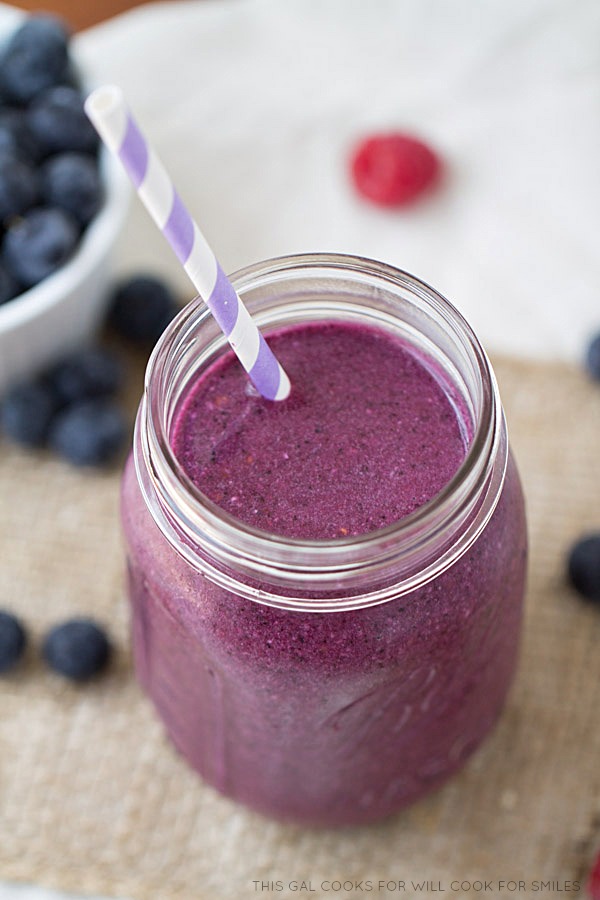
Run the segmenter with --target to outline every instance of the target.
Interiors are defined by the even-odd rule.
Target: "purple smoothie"
[[[479,539],[445,572],[418,589],[381,604],[347,612],[298,612],[262,605],[217,586],[177,555],[148,513],[130,460],[123,481],[123,519],[128,545],[135,659],[139,678],[157,708],[174,743],[194,767],[218,790],[271,816],[319,825],[340,825],[372,821],[393,812],[445,780],[472,752],[498,718],[515,668],[525,567],[525,532],[522,495],[511,459],[498,505]],[[432,366],[387,332],[360,325],[325,322],[274,331],[268,341],[290,376],[294,389],[288,401],[270,404],[248,390],[248,380],[230,354],[214,364],[190,387],[175,417],[170,441],[185,473],[207,497],[244,523],[286,537],[325,539],[365,533],[397,521],[435,496],[452,478],[466,455],[469,429]]]
[[[220,361],[192,388],[176,420],[172,438],[174,452],[189,478],[215,503],[244,522],[275,534],[307,539],[330,539],[371,532],[401,519],[436,495],[455,473],[465,457],[465,427],[439,382],[401,342],[382,330],[362,325],[328,322],[292,327],[271,336],[269,344],[291,378],[293,390],[287,401],[272,403],[250,393],[245,376],[231,354]]]

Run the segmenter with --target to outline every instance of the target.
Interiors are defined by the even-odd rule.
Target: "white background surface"
[[[93,82],[119,82],[140,121],[150,135],[227,271],[268,256],[316,250],[358,253],[394,263],[433,283],[467,315],[488,348],[544,358],[579,358],[589,333],[600,328],[600,4],[595,0],[385,0],[206,0],[141,8],[76,36],[77,54]],[[362,203],[348,181],[347,159],[355,140],[370,132],[396,128],[417,133],[440,152],[448,169],[444,183],[425,203],[403,212],[384,212]],[[150,269],[168,274],[191,297],[185,277],[144,212],[135,202],[121,248],[122,269]],[[0,884],[0,900],[49,900],[58,894]]]
[[[399,265],[434,284],[463,310],[489,347],[537,356],[577,358],[589,329],[600,328],[600,256],[597,249],[600,227],[600,4],[595,0],[451,0],[285,0],[207,0],[196,3],[171,3],[131,13],[83,34],[77,44],[94,77],[118,81],[160,151],[227,271],[268,256],[319,249],[358,253]],[[383,212],[357,199],[348,180],[346,159],[357,137],[379,129],[403,128],[423,136],[442,154],[448,169],[445,187],[421,205],[404,212]],[[137,202],[124,248],[127,265],[152,261],[176,274],[179,266]]]

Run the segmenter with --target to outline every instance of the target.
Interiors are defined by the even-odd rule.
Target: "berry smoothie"
[[[135,659],[139,679],[156,706],[175,745],[208,782],[223,793],[276,818],[320,825],[343,825],[373,821],[391,813],[444,781],[472,752],[497,720],[515,669],[525,569],[525,530],[522,495],[511,456],[499,500],[482,533],[451,566],[416,589],[367,608],[322,613],[276,608],[224,589],[174,551],[147,509],[130,459],[123,482],[123,518],[128,547]],[[169,441],[184,474],[210,501],[242,523],[283,538],[324,541],[367,534],[394,524],[435,498],[460,468],[472,440],[473,426],[433,362],[388,331],[367,325],[328,320],[279,328],[268,335],[270,345],[289,375],[294,389],[287,400],[276,404],[256,396],[231,352],[221,357],[188,386],[172,420]]]
[[[174,453],[194,484],[215,503],[244,522],[274,534],[307,539],[330,539],[371,532],[401,519],[436,495],[454,475],[465,457],[467,428],[438,381],[405,345],[382,330],[360,325],[329,322],[298,326],[272,335],[269,344],[293,381],[294,388],[287,401],[272,403],[253,393],[232,354],[223,359],[193,387],[177,417],[172,437]]]

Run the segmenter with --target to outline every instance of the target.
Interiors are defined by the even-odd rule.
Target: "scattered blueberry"
[[[60,361],[48,371],[45,380],[51,388],[60,407],[65,406],[93,398],[109,396],[116,393],[122,384],[123,370],[119,359],[109,350],[98,347],[89,347],[74,353]]]
[[[28,109],[27,118],[28,127],[41,150],[46,155],[68,151],[74,151],[86,153],[95,153],[98,147],[99,139],[97,133],[84,111],[83,98],[79,90],[66,86],[59,86],[46,90],[36,98]]]
[[[0,160],[0,222],[6,222],[11,218],[22,214],[35,205],[38,197],[38,179],[36,171],[29,165],[15,158],[3,156]]]
[[[593,379],[600,381],[600,334],[597,334],[588,345],[585,361],[586,369]]]
[[[600,532],[590,534],[580,539],[571,549],[568,562],[568,574],[571,583],[582,596],[591,601],[600,602]]]
[[[0,429],[13,441],[31,447],[49,446],[66,460],[76,465],[101,465],[111,462],[123,445],[128,431],[123,414],[108,398],[117,392],[123,381],[123,366],[111,350],[99,347],[88,347],[71,354],[45,371],[35,380],[15,386],[6,395],[0,406]]]
[[[60,267],[73,253],[79,237],[79,228],[72,216],[60,209],[39,207],[31,210],[11,228],[6,233],[3,244],[3,258],[5,266],[14,277],[27,287],[33,286]]]
[[[66,153],[53,156],[43,165],[41,173],[41,189],[43,200],[51,206],[60,207],[74,216],[83,228],[95,216],[101,204],[102,196],[101,182],[96,160],[88,155],[77,153]]]
[[[45,638],[42,651],[45,660],[54,671],[74,681],[84,681],[99,673],[108,663],[111,652],[111,646],[103,629],[90,619],[81,618],[67,621],[54,627]]]
[[[130,278],[117,287],[109,313],[109,323],[121,335],[134,343],[142,345],[155,342],[177,312],[177,304],[171,291],[165,283],[156,277],[138,275]]]
[[[77,466],[102,465],[112,461],[124,444],[127,433],[127,428],[123,415],[119,409],[104,399],[95,399],[81,402],[68,407],[56,416],[50,428],[49,441],[51,448],[68,461]]]
[[[28,18],[22,26],[12,35],[0,59],[0,85],[4,96],[17,103],[27,103],[41,91],[61,82],[68,72],[68,34],[64,23],[55,16],[39,14]]]
[[[22,625],[14,615],[0,610],[0,673],[4,673],[13,668],[22,656],[26,645],[26,634]]]
[[[21,287],[11,274],[6,269],[3,265],[0,264],[0,305],[17,296],[21,291]]]
[[[40,383],[26,383],[14,387],[6,394],[0,407],[0,425],[5,435],[17,443],[31,447],[38,447],[44,445],[56,407],[52,391],[46,386]]]

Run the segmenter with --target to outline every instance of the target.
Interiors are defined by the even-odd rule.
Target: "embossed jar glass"
[[[178,749],[212,786],[227,795],[276,818],[323,825],[362,823],[386,816],[439,784],[460,767],[491,729],[501,711],[516,665],[526,564],[526,535],[522,493],[508,445],[505,422],[493,373],[478,340],[456,309],[434,290],[408,274],[382,264],[355,257],[314,255],[277,259],[252,266],[232,276],[234,284],[260,326],[267,330],[298,322],[332,320],[361,322],[390,330],[415,346],[440,372],[470,423],[470,447],[461,469],[436,497],[399,522],[370,534],[323,542],[289,539],[250,528],[211,503],[186,477],[170,449],[170,431],[178,404],[190,383],[228,347],[201,300],[188,305],[164,333],[149,363],[132,453],[123,480],[122,511],[127,550],[136,671]]]

